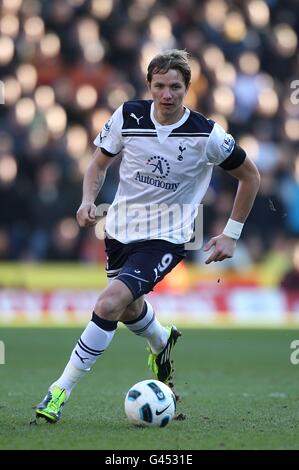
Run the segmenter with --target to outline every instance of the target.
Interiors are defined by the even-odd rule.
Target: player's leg
[[[95,307],[91,320],[86,327],[72,351],[70,359],[60,377],[52,383],[44,399],[36,408],[36,413],[37,417],[42,417],[51,422],[56,422],[60,417],[63,406],[69,397],[74,387],[91,368],[99,357],[103,354],[111,342],[117,327],[118,320],[122,315],[126,308],[133,300],[132,293],[122,281],[114,280],[100,295]]]
[[[169,381],[173,371],[171,360],[171,352],[178,338],[181,334],[174,325],[163,327],[160,323],[156,316],[152,306],[147,300],[143,300],[143,295],[142,298],[143,306],[141,315],[136,315],[141,308],[140,298],[128,306],[120,320],[135,334],[146,338],[149,348],[148,366],[152,371],[155,378],[163,382]],[[128,320],[128,318],[134,318],[134,320]]]
[[[157,318],[151,304],[141,296],[128,306],[119,320],[124,323],[127,328],[135,334],[139,336],[145,337],[151,350],[152,351],[157,354],[165,347],[168,339],[168,332],[161,324]]]
[[[145,337],[149,343],[150,351],[148,363],[156,378],[164,382],[168,381],[172,373],[171,352],[179,336],[181,335],[175,326],[171,326],[163,327],[157,319],[151,304],[147,301],[141,302],[142,295],[154,289],[152,288],[184,258],[184,250],[182,246],[178,246],[168,242],[156,240],[138,244],[128,258],[117,277],[125,283],[131,291],[135,301],[128,306],[120,320],[134,333]]]

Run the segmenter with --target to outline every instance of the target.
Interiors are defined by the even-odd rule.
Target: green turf
[[[126,391],[136,382],[151,377],[146,367],[146,357],[143,340],[124,330],[118,331],[110,348],[98,361],[92,372],[79,384],[65,408],[60,422],[54,425],[48,424],[28,425],[35,413],[30,407],[41,400],[46,391],[48,384],[57,377],[68,359],[71,350],[81,331],[73,329],[1,329],[0,338],[5,342],[6,354],[6,365],[0,365],[0,449],[147,449],[169,449],[299,449],[299,367],[290,363],[291,341],[299,338],[299,333],[293,330],[185,330],[175,350],[176,374],[176,388],[181,397],[177,412],[186,414],[186,421],[173,421],[167,428],[136,428],[127,422],[123,409],[123,402]]]

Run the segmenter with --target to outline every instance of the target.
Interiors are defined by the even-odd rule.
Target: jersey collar
[[[186,122],[189,117],[190,113],[189,109],[185,107],[185,111],[183,115],[180,120],[172,124],[167,125],[163,125],[161,124],[155,119],[154,114],[154,104],[152,101],[150,112],[150,116],[153,123],[156,129],[159,141],[162,142],[169,136],[173,129],[179,128],[182,125]]]

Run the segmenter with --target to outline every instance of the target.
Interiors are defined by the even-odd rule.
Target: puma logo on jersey
[[[137,123],[139,127],[139,122],[143,117],[144,116],[138,117],[133,113],[132,114],[131,112],[130,117],[134,118],[137,122]]]

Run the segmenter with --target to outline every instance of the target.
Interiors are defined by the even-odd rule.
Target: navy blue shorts
[[[186,255],[184,244],[174,244],[170,242],[162,240],[152,240],[136,242],[125,244],[106,236],[105,240],[107,259],[106,271],[108,279],[118,279],[125,283],[132,293],[134,300],[151,291],[157,283],[161,281]]]

